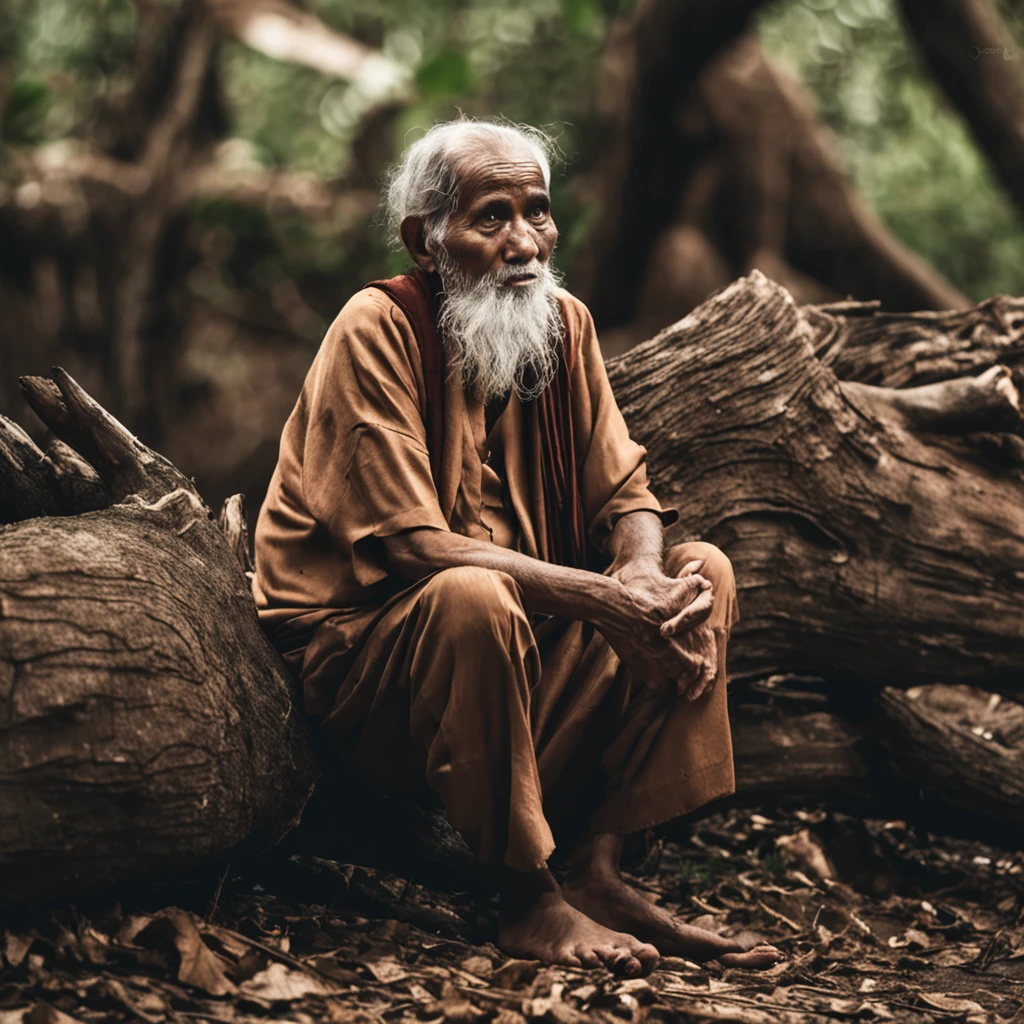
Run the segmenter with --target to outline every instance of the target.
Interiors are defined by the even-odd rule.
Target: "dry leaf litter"
[[[1024,1022],[1024,855],[917,831],[901,822],[850,818],[816,809],[732,810],[709,816],[672,841],[651,837],[630,878],[651,898],[688,920],[721,931],[755,931],[784,950],[788,960],[762,973],[666,957],[649,977],[637,979],[507,958],[492,943],[496,900],[475,884],[424,884],[377,868],[283,850],[168,885],[121,891],[121,900],[7,912],[0,937],[0,1024],[88,1024],[92,1022],[399,1022],[477,1024],[673,1021],[725,1021],[746,1024],[810,1024],[821,1021]]]

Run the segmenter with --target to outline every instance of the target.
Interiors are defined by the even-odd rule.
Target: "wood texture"
[[[927,311],[903,313],[883,312],[878,302],[850,302],[801,307],[801,314],[814,329],[816,354],[842,379],[895,388],[923,385],[960,376],[975,375],[996,364],[1004,364],[1014,372],[1019,388],[1024,367],[1024,299],[998,294],[969,309],[935,312]]]
[[[699,538],[717,543],[731,558],[737,573],[741,616],[730,649],[730,668],[744,676],[789,671],[870,687],[966,681],[1016,691],[1024,681],[1024,492],[1020,472],[989,467],[937,435],[913,432],[892,390],[842,383],[816,356],[823,320],[807,316],[786,291],[755,270],[655,338],[609,364],[609,375],[633,435],[647,445],[654,488],[663,502],[680,508],[672,540]]]
[[[887,688],[878,696],[879,714],[874,738],[883,750],[893,775],[955,810],[1018,828],[1024,827],[1024,707],[969,687],[940,685],[903,691]]]
[[[225,537],[186,478],[139,443],[59,371],[54,381],[28,380],[26,388],[49,427],[88,451],[118,505],[78,515],[29,519],[0,528],[0,816],[0,864],[5,880],[0,899],[39,899],[127,878],[166,874],[238,848],[270,845],[297,819],[317,774],[291,679],[259,627],[247,580]]]

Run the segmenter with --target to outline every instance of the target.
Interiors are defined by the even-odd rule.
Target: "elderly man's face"
[[[540,167],[527,150],[507,147],[499,149],[476,145],[462,156],[458,207],[449,220],[444,245],[451,259],[469,280],[477,280],[489,273],[507,266],[527,266],[535,259],[546,264],[555,246],[558,233],[550,212],[550,199]],[[534,278],[524,269],[523,274],[510,277],[504,287],[523,287]]]

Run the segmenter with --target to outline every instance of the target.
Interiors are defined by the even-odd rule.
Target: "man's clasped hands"
[[[673,681],[679,694],[695,700],[712,689],[718,674],[718,645],[715,631],[706,623],[712,611],[714,597],[712,583],[700,574],[704,560],[694,560],[684,566],[678,577],[672,577],[649,565],[630,563],[609,569],[608,574],[622,584],[618,599],[609,604],[607,619],[597,625],[625,665],[652,689],[659,690]]]

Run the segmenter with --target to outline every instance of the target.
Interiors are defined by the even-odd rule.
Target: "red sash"
[[[586,566],[585,519],[578,486],[570,400],[571,351],[567,336],[563,336],[562,354],[556,376],[536,401],[541,436],[543,496],[545,504],[549,558],[554,563],[581,568]],[[443,434],[444,414],[445,351],[437,326],[439,304],[443,297],[438,276],[416,268],[410,272],[390,279],[370,282],[366,287],[376,287],[386,292],[408,317],[420,346],[426,393],[425,419],[432,474],[436,485],[440,489],[440,470],[445,441]]]

